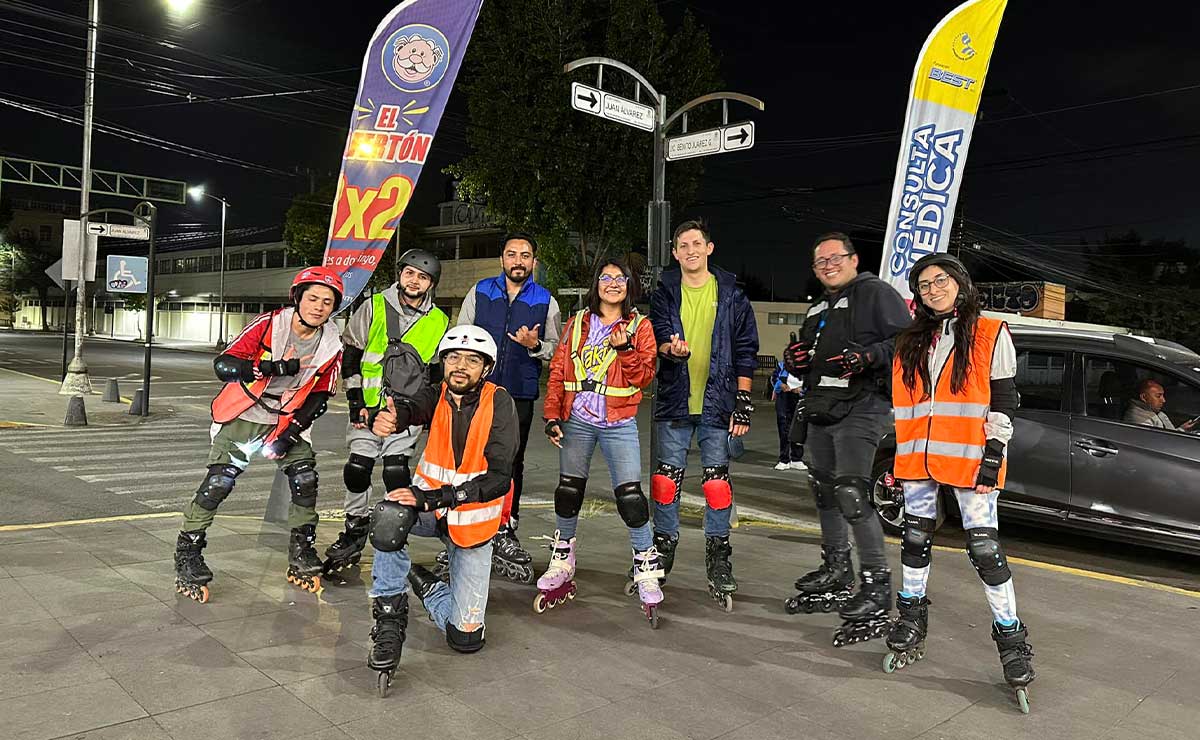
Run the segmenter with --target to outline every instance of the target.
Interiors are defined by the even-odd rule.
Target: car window
[[[1019,350],[1017,358],[1017,372],[1015,380],[1021,399],[1021,409],[1059,411],[1064,393],[1064,376],[1066,369],[1066,356],[1064,352],[1037,350]]]
[[[1163,414],[1173,427],[1179,427],[1200,414],[1200,387],[1177,376],[1140,363],[1106,357],[1090,356],[1085,359],[1085,396],[1088,415],[1158,428],[1162,422],[1159,413]],[[1157,383],[1163,393],[1163,403],[1159,409],[1152,407],[1156,402],[1151,383]],[[1140,396],[1145,390],[1147,398]]]

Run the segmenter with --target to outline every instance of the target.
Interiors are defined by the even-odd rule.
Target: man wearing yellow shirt
[[[680,267],[664,271],[651,298],[651,319],[659,349],[659,385],[653,412],[658,434],[655,470],[650,481],[654,503],[654,542],[667,573],[671,572],[679,535],[679,498],[692,438],[697,439],[703,471],[701,484],[705,498],[706,573],[711,595],[731,610],[733,593],[738,589],[731,570],[729,534],[732,509],[732,489],[729,476],[728,438],[743,436],[749,429],[752,414],[751,383],[756,366],[759,342],[753,310],[743,291],[736,286],[734,274],[708,265],[714,246],[706,225],[698,221],[684,221],[674,232],[672,253]]]

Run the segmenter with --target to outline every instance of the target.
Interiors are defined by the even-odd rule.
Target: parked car
[[[1010,448],[1007,483],[999,501],[1000,517],[1200,555],[1200,435],[1133,424],[1125,418],[1139,382],[1152,377],[1165,389],[1165,412],[1176,427],[1200,415],[1200,355],[1179,344],[1137,335],[1118,328],[990,314],[1009,321],[1017,353],[1017,384],[1021,399]],[[876,457],[873,501],[887,531],[898,534],[903,520],[903,491],[890,475],[895,451],[894,432],[886,435]],[[954,497],[943,496],[939,524]]]

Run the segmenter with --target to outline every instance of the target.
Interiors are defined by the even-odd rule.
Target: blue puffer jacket
[[[503,274],[497,277],[481,280],[475,287],[475,324],[487,330],[497,344],[499,357],[489,379],[507,390],[514,399],[522,400],[535,399],[539,396],[539,380],[543,361],[529,355],[528,351],[507,336],[523,326],[532,327],[539,325],[545,328],[551,296],[548,290],[531,279],[525,280],[516,298],[509,304],[505,278]]]
[[[752,378],[756,369],[759,344],[756,322],[751,304],[742,290],[736,287],[734,273],[710,266],[709,270],[717,279],[717,309],[714,323],[709,378],[705,389],[701,424],[726,427],[734,408],[738,377]],[[651,298],[651,320],[658,346],[669,342],[675,333],[685,340],[680,314],[681,300],[681,270],[675,268],[664,271]],[[659,383],[654,410],[654,420],[687,419],[690,382],[686,361],[680,362],[660,355],[658,378]]]

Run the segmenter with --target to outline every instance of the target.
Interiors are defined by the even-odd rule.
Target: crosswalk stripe
[[[207,429],[211,425],[198,423],[176,423],[166,424],[160,424],[130,425],[126,428],[116,429],[109,427],[16,430],[0,433],[0,438],[33,437],[70,435],[81,436],[105,434],[159,433],[168,429]]]
[[[192,499],[192,495],[182,497],[139,500],[136,502],[153,509],[181,509],[186,503]],[[252,493],[242,496],[235,495],[239,501],[264,501],[268,499],[270,494],[268,493]],[[233,497],[228,500],[232,501]]]
[[[203,479],[204,470],[201,470],[198,474],[192,470],[192,476],[177,484],[173,482],[127,486],[115,486],[106,488],[107,492],[116,495],[123,495],[169,491],[173,486],[178,485],[181,491],[180,495],[186,494],[189,498],[194,495],[194,486],[198,485]],[[273,480],[276,470],[269,468],[265,468],[258,472],[252,470],[238,477],[233,496],[240,490],[246,487],[248,483],[258,483]]]
[[[147,437],[184,436],[207,433],[209,426],[177,427],[166,428],[76,432],[68,431],[44,431],[0,434],[0,445],[10,446],[60,439],[68,439],[72,441],[83,441],[105,439],[134,439]]]
[[[78,462],[94,460],[134,459],[145,458],[162,458],[165,452],[161,450],[134,452],[122,451],[91,455],[66,455],[35,457],[28,458],[31,462],[42,463],[55,463]],[[170,452],[174,455],[180,452],[198,453],[211,447],[210,442],[189,442],[187,443],[174,443],[170,445]],[[38,451],[44,453],[44,449]]]
[[[92,456],[96,459],[111,460],[109,463],[74,466],[75,465],[58,465],[52,466],[55,471],[63,472],[93,471],[98,473],[107,470],[119,471],[131,469],[129,463],[125,461],[135,457],[160,457],[165,454],[161,451],[144,453],[120,453],[116,455]],[[155,464],[155,470],[165,472],[169,469],[178,469],[182,472],[190,473],[203,468],[202,461],[195,461],[191,459],[180,459],[200,456],[183,456],[175,454],[183,448],[177,445],[171,445],[171,462],[160,462]],[[318,458],[341,456],[341,453],[327,450],[322,450],[315,453]],[[77,457],[54,459],[59,460],[63,459],[73,461],[86,459]],[[137,465],[145,465],[148,461],[139,461]],[[200,450],[208,449],[209,445],[205,444]],[[44,458],[41,462],[48,462]]]

